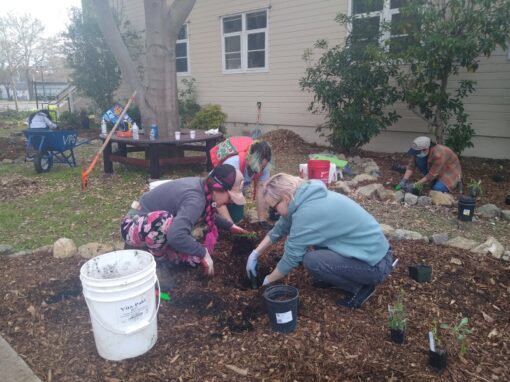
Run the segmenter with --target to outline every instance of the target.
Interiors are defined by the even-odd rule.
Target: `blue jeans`
[[[314,279],[328,282],[344,290],[355,294],[365,285],[376,285],[382,283],[388,276],[392,270],[393,256],[390,248],[386,254],[378,263],[373,266],[358,259],[342,256],[328,249],[319,249],[306,253],[303,259],[303,264],[306,270],[313,275]]]
[[[428,167],[427,163],[428,157],[422,157],[424,158],[416,157],[416,165],[423,174],[423,175],[427,175],[428,173]],[[439,180],[435,180],[432,184],[431,189],[435,191],[444,192],[449,192],[448,188],[444,183]]]

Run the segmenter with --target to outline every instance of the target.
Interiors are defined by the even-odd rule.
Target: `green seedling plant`
[[[407,320],[405,306],[403,300],[404,296],[404,292],[401,290],[398,294],[395,302],[393,306],[389,305],[388,306],[389,328],[392,330],[397,330],[402,332],[405,331],[407,324]]]
[[[423,183],[416,183],[414,186],[415,191],[416,195],[421,195],[423,191],[424,185]]]
[[[460,353],[463,354],[467,352],[468,344],[468,339],[469,335],[471,335],[473,331],[468,326],[468,317],[463,317],[458,324],[454,325],[442,324],[440,326],[441,329],[448,330],[458,344]]]
[[[475,198],[481,196],[483,192],[483,188],[481,183],[482,183],[481,179],[477,181],[476,182],[473,178],[468,185],[467,188],[469,192],[469,195]]]
[[[256,232],[248,232],[250,233],[242,234],[236,234],[233,236],[240,238],[245,238],[250,240],[254,240],[258,237]]]

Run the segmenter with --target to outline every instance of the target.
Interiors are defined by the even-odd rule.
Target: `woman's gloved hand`
[[[269,277],[269,275],[268,275],[264,278],[262,286],[266,286],[270,284]]]
[[[398,185],[398,187],[399,185],[401,189],[404,189],[405,187],[408,183],[408,179],[406,179],[402,178]]]
[[[251,279],[251,277],[255,277],[257,273],[256,269],[257,265],[257,259],[259,255],[257,251],[253,250],[249,256],[246,265],[246,270],[248,279]]]
[[[203,265],[204,270],[204,274],[209,277],[212,277],[214,274],[214,268],[213,261],[207,249],[206,248],[206,252],[201,262],[202,267]]]
[[[403,188],[405,192],[410,193],[412,193],[415,188],[415,184],[413,183],[407,183]]]
[[[230,232],[234,234],[238,234],[243,235],[249,234],[249,231],[246,230],[240,227],[235,224],[233,224],[230,229]]]

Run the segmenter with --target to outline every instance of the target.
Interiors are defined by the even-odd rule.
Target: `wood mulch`
[[[242,253],[232,253],[232,239],[222,234],[214,257],[216,275],[211,281],[203,278],[201,270],[182,266],[170,268],[178,285],[171,293],[172,301],[163,301],[158,316],[158,341],[152,350],[137,358],[118,362],[106,361],[97,354],[87,307],[80,291],[79,268],[86,260],[79,258],[55,259],[48,253],[17,258],[2,258],[0,262],[0,295],[3,301],[0,313],[0,332],[42,380],[49,381],[243,381],[404,380],[422,381],[509,380],[510,323],[508,319],[510,283],[510,273],[505,264],[489,257],[479,257],[465,251],[422,243],[392,242],[399,264],[386,282],[377,288],[375,295],[359,311],[336,307],[335,300],[343,296],[339,291],[311,287],[310,277],[300,268],[284,281],[299,288],[299,317],[296,331],[288,335],[270,331],[261,290],[252,290],[243,274],[249,247]],[[463,317],[468,317],[473,333],[469,338],[468,352],[463,355],[455,354],[454,342],[445,334],[443,342],[452,345],[448,368],[441,375],[427,367],[428,333],[434,322],[455,324]],[[389,340],[387,309],[400,290],[404,290],[408,319],[407,339],[403,346]],[[433,281],[421,284],[409,279],[407,267],[415,262],[433,265]],[[273,268],[282,252],[281,242],[260,260],[259,279]],[[450,264],[451,257],[460,258],[462,265]]]

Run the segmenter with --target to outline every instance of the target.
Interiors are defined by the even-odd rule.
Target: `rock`
[[[366,198],[375,198],[377,190],[380,188],[383,188],[383,185],[378,183],[374,183],[361,187],[356,190],[356,194],[357,194]]]
[[[9,245],[5,244],[0,244],[0,256],[5,255],[9,255],[13,253],[13,247]]]
[[[77,249],[76,245],[72,239],[64,238],[59,238],[53,245],[53,257],[58,258],[67,258],[72,256],[76,254],[77,253]]]
[[[374,163],[375,164],[371,164],[365,165],[363,169],[365,174],[369,174],[370,176],[373,172],[378,173],[380,173],[380,169],[378,165]]]
[[[394,233],[393,237],[398,240],[423,240],[428,242],[428,238],[424,236],[417,232],[403,229],[396,229]]]
[[[349,162],[353,162],[351,163],[358,165],[362,164],[362,160],[359,156],[355,156],[351,158],[350,158]]]
[[[9,256],[12,257],[18,257],[30,255],[34,252],[30,250],[23,250],[14,253]]]
[[[409,205],[414,205],[416,204],[418,200],[418,196],[415,195],[411,193],[406,193],[404,197],[404,202]]]
[[[506,261],[510,261],[510,251],[505,251],[502,257],[502,260]]]
[[[105,253],[112,252],[114,249],[113,245],[109,244],[105,244],[96,242],[91,242],[93,243],[88,243],[83,245],[78,248],[78,255],[86,259],[90,259],[97,256]]]
[[[441,206],[445,206],[450,207],[454,205],[455,201],[454,197],[450,194],[437,191],[430,191],[429,195],[432,201],[432,204]]]
[[[488,237],[487,241],[471,249],[472,252],[482,254],[491,254],[494,258],[499,259],[503,256],[504,252],[504,247],[493,237]]]
[[[417,201],[417,205],[420,206],[428,206],[432,204],[432,200],[430,197],[426,196],[419,196]]]
[[[499,217],[501,213],[501,209],[496,206],[497,205],[491,204],[485,204],[477,209],[477,213],[482,216],[486,218],[492,218]]]
[[[12,159],[4,158],[6,159],[3,159],[1,163],[4,164],[12,164],[16,162]]]
[[[394,235],[395,231],[396,230],[392,227],[386,224],[381,223],[380,226],[383,232],[386,237],[391,237]]]
[[[510,210],[502,210],[501,213],[501,218],[506,221],[510,221]]]
[[[378,188],[376,191],[377,198],[380,200],[384,201],[389,200],[393,200],[394,198],[394,192],[385,188]]]
[[[438,234],[433,234],[431,237],[431,239],[434,244],[441,245],[445,245],[448,241],[449,237],[447,233],[436,233]]]
[[[463,264],[461,260],[457,258],[453,257],[450,259],[450,263],[452,264],[459,265],[459,266]]]
[[[353,191],[352,190],[347,184],[347,182],[343,181],[338,181],[331,185],[330,188],[332,190],[346,195]]]
[[[356,187],[360,182],[364,182],[371,181],[373,182],[377,180],[377,178],[373,176],[366,174],[358,174],[360,175],[356,175],[352,180],[345,182],[349,187]]]
[[[399,190],[394,193],[394,200],[399,203],[402,203],[404,200],[404,192]]]
[[[50,254],[53,252],[53,245],[46,245],[33,250],[32,253],[33,254],[36,256],[40,256]]]
[[[458,236],[454,238],[447,241],[445,245],[449,246],[466,250],[469,250],[473,248],[479,244],[475,241]]]

